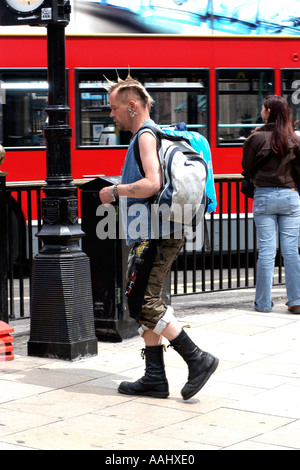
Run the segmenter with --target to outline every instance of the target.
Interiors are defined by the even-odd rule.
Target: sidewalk
[[[144,362],[139,354],[144,342],[138,337],[118,343],[99,342],[98,356],[73,362],[31,357],[27,356],[27,337],[18,321],[12,324],[15,328],[14,361],[0,363],[0,450],[73,450],[78,449],[115,451],[152,450],[194,451],[199,450],[285,450],[300,449],[300,315],[288,314],[284,286],[273,289],[275,304],[272,313],[259,313],[252,309],[253,290],[232,291],[177,297],[171,302],[182,325],[190,324],[189,334],[198,345],[220,358],[220,365],[216,372],[201,391],[189,401],[184,402],[179,392],[187,378],[187,368],[180,356],[170,347],[165,354],[166,369],[170,387],[170,396],[166,399],[127,396],[119,394],[116,389],[121,380],[137,380],[144,373]]]

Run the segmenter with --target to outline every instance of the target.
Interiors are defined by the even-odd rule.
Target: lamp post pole
[[[49,117],[47,126],[44,131],[46,142],[47,171],[46,184],[43,189],[46,197],[42,200],[43,226],[37,236],[42,242],[42,247],[33,262],[30,337],[28,343],[28,352],[29,356],[50,357],[69,360],[97,354],[97,340],[95,333],[89,259],[81,249],[79,244],[83,234],[78,224],[78,209],[77,190],[71,175],[71,141],[72,131],[68,123],[69,108],[67,104],[65,44],[65,28],[68,23],[66,12],[66,1],[58,0],[58,21],[47,25],[48,63],[48,78],[49,88],[47,113]]]
[[[8,264],[7,247],[8,236],[7,233],[7,227],[6,212],[7,208],[6,189],[6,179],[7,173],[0,171],[0,213],[1,217],[0,232],[0,321],[5,321],[3,322],[8,323],[8,277],[7,268]],[[5,157],[5,151],[0,143],[0,167]]]

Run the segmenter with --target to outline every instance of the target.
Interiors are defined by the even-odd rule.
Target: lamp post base
[[[97,355],[97,339],[93,340],[88,340],[79,342],[69,343],[54,343],[46,342],[46,343],[30,341],[28,343],[28,355],[36,357],[48,358],[73,361],[82,359],[83,358],[92,357]]]
[[[67,360],[75,360],[83,357],[97,355],[97,339],[95,335],[92,295],[90,276],[90,266],[88,257],[81,252],[72,254],[71,252],[52,256],[38,254],[33,263],[33,270],[30,336],[28,344],[28,356],[46,357]]]

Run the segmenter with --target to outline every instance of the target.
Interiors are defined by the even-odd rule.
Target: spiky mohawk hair
[[[110,94],[116,90],[124,97],[124,100],[128,100],[132,97],[137,97],[140,99],[144,106],[150,109],[154,102],[153,98],[150,95],[142,84],[138,81],[132,78],[129,71],[127,76],[125,80],[121,79],[117,72],[117,82],[113,82],[105,77],[106,81],[108,82],[109,86],[107,90]]]

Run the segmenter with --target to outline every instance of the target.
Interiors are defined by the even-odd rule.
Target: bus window
[[[77,104],[79,127],[77,121],[77,146],[96,146],[110,144],[116,145],[119,140],[112,120],[110,116],[109,96],[106,88],[108,84],[103,75],[104,72],[92,70],[94,71],[81,71],[76,73]],[[106,139],[102,136],[102,132],[108,138]]]
[[[130,73],[132,77],[140,81],[146,88],[154,99],[155,103],[151,111],[151,117],[160,127],[168,126],[182,122],[186,123],[188,130],[200,132],[207,138],[208,108],[207,104],[208,82],[208,70],[185,70],[153,69],[149,70],[131,69]],[[117,146],[128,145],[131,135],[130,133],[121,132],[115,127],[110,115],[109,95],[106,88],[108,84],[104,76],[114,82],[118,79],[115,70],[81,70],[76,72],[77,82],[77,104],[78,116],[77,147],[98,146]],[[128,71],[117,69],[122,80],[126,78]]]
[[[217,90],[218,122],[217,127],[218,145],[223,146],[227,145],[234,146],[242,145],[244,141],[255,127],[262,124],[260,113],[262,104],[265,97],[269,94],[274,93],[274,71],[269,69],[268,70],[254,69],[231,69],[221,70],[217,70]]]
[[[300,100],[300,73],[299,69],[290,69],[286,70],[281,70],[281,83],[282,95],[288,102],[290,107],[291,113],[291,120],[295,132],[300,136],[300,106],[299,108]]]
[[[15,70],[5,71],[0,71],[0,141],[6,149],[13,148],[40,147],[45,145],[45,141],[43,135],[43,130],[46,124],[47,116],[45,112],[48,102],[48,94],[47,71],[41,70]]]

